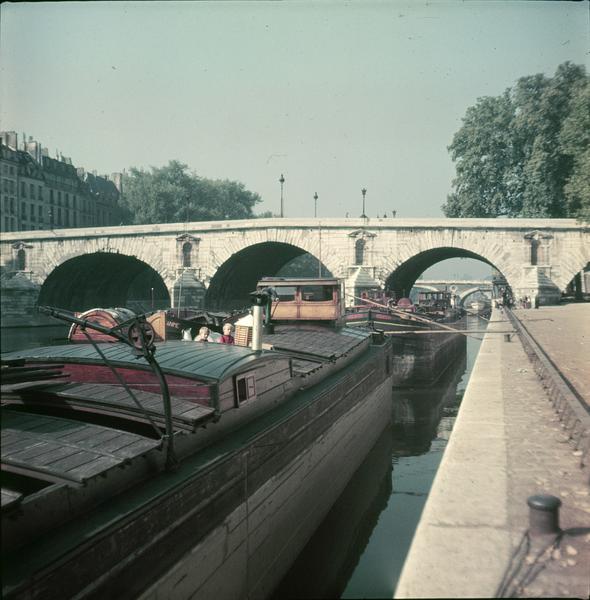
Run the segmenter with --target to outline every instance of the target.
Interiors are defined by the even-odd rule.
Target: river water
[[[467,336],[466,353],[451,365],[441,380],[432,387],[393,390],[392,407],[405,407],[404,414],[413,414],[415,418],[405,418],[405,422],[387,427],[371,451],[277,590],[272,599],[300,598],[392,598],[409,547],[448,439],[481,342],[481,334]],[[68,326],[56,325],[48,327],[0,329],[0,347],[2,352],[39,346],[66,343]],[[466,329],[484,331],[485,322],[476,317],[465,320],[461,325]]]
[[[309,542],[273,596],[273,600],[292,598],[392,598],[407,553],[454,423],[483,335],[467,336],[466,353],[455,362],[437,384],[429,388],[397,389],[393,391],[392,405],[412,406],[417,420],[387,427],[314,536]],[[484,331],[486,324],[482,319],[469,317],[462,324],[464,329]]]

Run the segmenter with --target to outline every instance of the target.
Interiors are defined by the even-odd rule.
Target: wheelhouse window
[[[256,383],[254,374],[250,373],[236,376],[235,381],[236,405],[237,407],[242,403],[256,398]]]
[[[319,302],[332,301],[333,297],[333,289],[331,286],[317,285],[306,285],[301,287],[301,299],[304,301]]]
[[[296,299],[296,290],[297,290],[296,286],[277,286],[275,289],[280,301],[282,302],[293,301]]]

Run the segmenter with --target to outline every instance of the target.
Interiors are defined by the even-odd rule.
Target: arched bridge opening
[[[492,295],[492,287],[490,282],[490,287],[474,287],[459,293],[460,303],[461,307],[467,305],[469,302],[483,298],[490,300]]]
[[[440,247],[424,251],[419,253],[404,262],[388,276],[385,285],[385,289],[393,291],[398,298],[408,295],[414,284],[420,277],[425,270],[442,261],[457,258],[468,258],[477,260],[496,268],[491,262],[484,257],[468,250],[458,248],[446,247]]]
[[[238,309],[250,306],[250,293],[256,289],[256,283],[264,277],[283,276],[316,277],[320,271],[318,260],[299,247],[280,242],[265,242],[247,247],[231,256],[218,270],[210,282],[205,298],[205,306],[209,309]],[[330,276],[329,272],[323,264],[321,271],[323,276]]]
[[[98,252],[75,257],[58,266],[48,277],[40,290],[39,305],[47,305],[74,311],[82,311],[96,307],[106,308],[117,307],[127,307],[139,313],[159,308],[170,307],[170,297],[165,284],[160,275],[150,266],[134,257],[119,254]]]

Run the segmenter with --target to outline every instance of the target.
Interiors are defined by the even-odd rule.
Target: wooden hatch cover
[[[21,389],[18,395],[13,394],[2,404],[18,404],[68,408],[148,423],[150,419],[160,426],[165,427],[165,414],[164,405],[161,395],[134,389],[133,394],[144,410],[140,409],[123,387],[118,385],[90,383],[67,383],[56,385],[51,385],[41,389],[37,388]],[[171,397],[172,420],[174,428],[193,431],[216,415],[214,408]]]
[[[116,467],[120,467],[160,446],[161,441],[114,429],[61,418],[15,411],[2,408],[2,433],[1,464],[2,470],[23,475],[50,482],[84,484],[89,480],[105,474]]]

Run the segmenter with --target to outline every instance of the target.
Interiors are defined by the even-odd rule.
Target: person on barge
[[[225,323],[223,326],[223,335],[219,338],[218,342],[225,344],[235,344],[235,340],[233,335],[234,327],[231,323]]]
[[[195,338],[195,341],[199,341],[208,342],[209,340],[209,336],[210,332],[209,328],[205,327],[201,327],[198,334]]]

